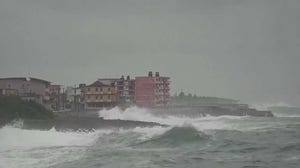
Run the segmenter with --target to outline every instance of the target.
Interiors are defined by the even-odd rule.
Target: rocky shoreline
[[[105,120],[101,118],[78,117],[77,117],[70,117],[72,118],[64,119],[62,118],[56,119],[52,121],[34,120],[30,119],[23,119],[22,129],[34,129],[45,130],[49,130],[53,128],[58,131],[72,131],[83,130],[88,131],[97,129],[114,128],[123,128],[125,129],[137,127],[145,127],[162,126],[167,126],[156,123],[152,122],[130,121],[126,120]]]
[[[112,120],[107,120],[99,117],[98,111],[86,111],[82,112],[56,112],[53,119],[36,119],[26,118],[21,119],[23,123],[21,128],[26,129],[30,129],[49,130],[53,128],[58,131],[71,130],[92,130],[102,128],[127,128],[142,127],[163,126],[167,126],[158,123],[141,121],[121,120],[116,119]],[[202,107],[177,107],[159,108],[155,108],[147,109],[147,111],[157,116],[184,116],[188,117],[211,116],[220,116],[224,115],[237,116],[244,116],[267,117],[273,117],[272,111],[261,111],[254,109],[242,107],[228,107],[206,106]],[[9,122],[4,119],[0,119],[0,128]]]

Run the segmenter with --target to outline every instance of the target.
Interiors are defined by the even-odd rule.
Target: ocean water
[[[129,129],[116,128],[108,129],[100,129],[92,131],[57,131],[53,129],[47,131],[41,130],[25,130],[20,128],[22,121],[16,122],[8,125],[0,129],[0,168],[97,168],[101,167],[114,168],[143,168],[176,167],[180,168],[187,167],[203,167],[216,168],[220,167],[231,168],[245,168],[260,167],[283,168],[300,168],[300,113],[285,115],[284,112],[275,114],[276,117],[248,117],[222,116],[216,117],[208,116],[204,117],[200,116],[197,117],[164,115],[159,116],[151,113],[146,109],[142,109],[134,107],[123,112],[118,109],[104,110],[99,112],[99,116],[108,119],[120,119],[156,122],[171,125],[167,127],[156,126],[152,127],[137,127]]]

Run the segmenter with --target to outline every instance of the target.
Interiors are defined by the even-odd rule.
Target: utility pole
[[[76,104],[77,106],[76,99],[76,85],[75,83],[75,87],[74,90],[75,88],[74,93],[74,111],[77,112]]]
[[[65,89],[63,85],[61,86],[63,86],[62,90],[63,88],[62,97],[62,110],[64,110],[65,106],[65,90],[63,89]]]

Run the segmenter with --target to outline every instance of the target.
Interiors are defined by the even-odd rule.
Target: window
[[[87,99],[90,99],[90,96],[88,94]]]
[[[97,91],[95,92],[98,92],[98,88],[94,89]]]
[[[87,88],[88,93],[90,90],[90,88]]]
[[[108,92],[109,91],[112,89],[108,88]]]
[[[112,98],[110,97],[112,96],[108,95],[108,99]]]
[[[102,90],[104,89],[100,88],[100,92],[104,91]]]
[[[96,96],[96,100],[97,99],[100,97]],[[98,90],[98,89],[97,88],[97,90]]]
[[[101,101],[103,98],[103,96],[101,94],[100,97]]]

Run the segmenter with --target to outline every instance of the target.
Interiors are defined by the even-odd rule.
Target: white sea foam
[[[298,108],[300,107],[293,106],[287,103],[283,102],[278,102],[280,103],[271,103],[255,104],[251,105],[250,107],[260,110],[270,110],[272,106],[273,107],[281,107],[294,108]],[[288,117],[292,118],[296,117],[300,117],[300,111],[296,112],[298,111],[293,112],[287,111],[281,111],[275,110],[277,111],[272,111],[272,113],[273,113],[275,117]]]
[[[130,107],[132,108],[128,108],[124,111],[118,108],[114,108],[109,110],[103,110],[99,111],[99,117],[103,117],[105,119],[113,119],[128,120],[137,121],[154,122],[171,126],[185,126],[187,125],[192,126],[196,128],[201,131],[211,129],[231,129],[238,128],[238,126],[237,126],[230,121],[235,120],[240,120],[248,117],[232,116],[222,116],[214,117],[216,116],[194,117],[195,118],[185,116],[167,115],[161,115],[153,114],[149,109],[134,107]],[[157,130],[160,128],[156,128]]]
[[[135,132],[141,134],[140,138],[139,139],[143,140],[153,138],[151,137],[157,136],[163,134],[167,131],[171,129],[173,127],[169,126],[171,127],[153,126],[155,127],[137,127],[131,130],[127,130],[130,131]]]
[[[276,116],[274,117],[280,117],[293,118],[299,118],[300,116],[300,111],[299,114],[295,114],[283,113],[274,113],[274,112],[272,113]]]
[[[269,110],[270,107],[284,106],[285,107],[295,107],[285,102],[267,102],[269,103],[265,103],[253,104],[249,105],[250,107],[258,110]]]
[[[6,126],[0,129],[0,151],[13,149],[18,148],[26,148],[43,147],[66,146],[82,146],[89,145],[102,133],[106,133],[110,130],[105,130],[90,132],[85,132],[81,131],[75,132],[59,132],[54,129],[49,130],[45,131],[39,130],[26,130],[10,126]]]
[[[17,127],[22,123],[19,120],[17,123],[11,124],[0,129],[0,168],[5,167],[14,168],[23,167],[21,168],[31,167],[29,168],[35,167],[39,168],[52,166],[60,162],[64,162],[76,160],[83,156],[86,148],[94,144],[99,136],[111,133],[113,130],[98,130],[91,132],[75,131],[77,132],[59,132],[54,129],[48,130],[26,130]]]
[[[20,128],[22,125],[22,121],[17,121],[0,129],[0,168],[5,167],[20,167],[24,168],[29,167],[55,167],[55,164],[62,162],[74,161],[84,156],[85,150],[95,142],[104,143],[100,140],[105,140],[106,136],[108,137],[108,144],[111,144],[109,136],[113,137],[116,135],[127,136],[127,133],[138,133],[133,136],[138,135],[140,140],[146,140],[156,136],[164,134],[167,131],[176,126],[193,127],[200,131],[204,131],[206,133],[210,133],[210,130],[236,130],[245,131],[259,129],[278,127],[282,127],[275,121],[267,122],[267,123],[259,118],[232,116],[218,116],[220,117],[208,116],[202,117],[200,116],[192,118],[187,116],[165,115],[158,115],[145,108],[132,107],[123,111],[117,108],[99,111],[99,116],[108,119],[116,119],[140,121],[155,122],[170,125],[166,127],[162,126],[146,127],[137,127],[130,129],[120,129],[98,130],[90,132],[77,131],[75,132],[60,132],[53,129],[47,131],[35,130],[25,130]]]

